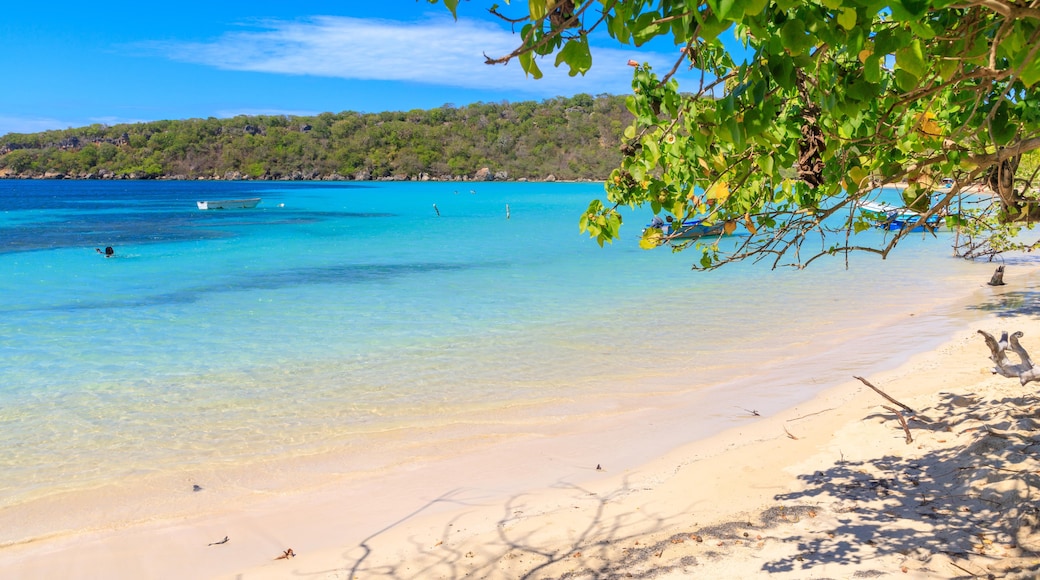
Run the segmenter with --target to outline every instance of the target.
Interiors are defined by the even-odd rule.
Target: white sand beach
[[[1035,578],[1040,572],[1040,400],[1036,386],[992,374],[986,346],[978,332],[1024,331],[1023,346],[1040,354],[1040,318],[1035,295],[1018,285],[1012,271],[1005,287],[979,289],[991,302],[1014,301],[1015,307],[967,324],[939,348],[917,355],[897,369],[862,377],[916,412],[895,412],[897,407],[854,378],[810,401],[772,416],[755,416],[754,409],[734,410],[733,427],[710,438],[681,445],[664,454],[642,455],[638,442],[678,421],[696,421],[663,408],[620,425],[608,418],[582,429],[489,443],[482,452],[459,456],[444,448],[442,461],[408,466],[376,477],[308,488],[303,464],[298,491],[209,504],[206,514],[50,537],[1,549],[0,564],[6,578],[230,578],[242,579],[597,578]],[[219,499],[221,481],[196,494],[187,489],[178,501],[204,501],[207,494]],[[897,415],[906,415],[912,442],[908,442]]]

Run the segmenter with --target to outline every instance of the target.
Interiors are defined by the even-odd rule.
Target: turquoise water
[[[749,404],[782,405],[931,345],[945,336],[960,313],[949,304],[985,279],[993,267],[952,260],[947,235],[911,237],[893,260],[855,255],[848,271],[841,259],[819,261],[806,271],[774,271],[750,263],[703,274],[689,271],[694,255],[638,250],[637,234],[650,215],[628,212],[622,240],[603,249],[578,232],[577,219],[590,200],[603,194],[601,184],[469,183],[271,183],[0,181],[0,447],[0,506],[148,474],[218,467],[370,447],[375,435],[408,428],[434,441],[445,430],[467,424],[473,434],[494,434],[506,424],[536,431],[543,422],[604,410],[619,398],[634,404],[655,394],[716,389],[742,389]],[[198,212],[195,200],[262,196],[256,210]],[[116,255],[108,260],[94,250],[111,245]],[[867,231],[864,243],[884,234]],[[906,332],[910,313],[916,330]]]

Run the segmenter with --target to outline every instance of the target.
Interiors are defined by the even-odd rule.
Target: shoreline
[[[299,574],[328,578],[367,577],[457,577],[473,571],[479,577],[555,577],[584,570],[633,570],[646,566],[679,574],[704,573],[706,555],[670,549],[705,544],[688,538],[709,535],[696,531],[772,503],[800,477],[799,465],[833,463],[835,444],[827,435],[869,426],[897,453],[903,435],[893,418],[879,419],[880,397],[851,380],[770,417],[741,417],[722,433],[676,447],[649,460],[642,456],[607,461],[602,440],[623,441],[628,428],[646,430],[661,420],[661,410],[648,410],[620,425],[612,425],[608,416],[553,454],[544,434],[533,434],[505,443],[489,443],[491,451],[459,456],[446,449],[444,461],[413,465],[361,486],[329,485],[283,493],[272,490],[265,498],[198,516],[181,515],[168,520],[142,522],[127,528],[102,529],[5,547],[0,554],[17,577],[86,577],[98,570],[110,571],[115,578],[216,577],[276,578]],[[949,390],[942,376],[929,377],[927,370],[956,365],[957,384],[970,389],[975,381],[1011,390],[1018,383],[1001,378],[986,380],[987,354],[981,339],[966,327],[940,347],[913,356],[898,368],[866,377],[903,402],[937,397],[936,380]],[[635,562],[632,554],[662,542],[680,558],[667,566],[656,551]],[[1009,286],[984,292],[994,297],[1022,290],[1029,273],[1009,276]],[[984,321],[970,323],[998,333],[1007,324],[990,313]],[[1029,321],[1029,326],[1005,328],[1026,331],[1025,347],[1040,333],[1040,323]],[[877,451],[855,438],[863,458]],[[841,457],[850,461],[855,448],[838,445]],[[298,556],[290,560],[273,560],[290,547]],[[532,458],[544,465],[538,475],[529,467]],[[714,577],[729,577],[731,567],[722,567]],[[760,566],[763,551],[750,551]],[[832,449],[828,457],[819,457],[821,447]],[[210,497],[200,493],[188,501],[201,501]],[[746,568],[744,574],[762,573],[760,569]],[[471,475],[460,485],[458,474]],[[226,536],[230,542],[210,546]]]

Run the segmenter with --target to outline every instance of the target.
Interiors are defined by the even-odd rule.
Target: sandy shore
[[[50,538],[0,549],[0,567],[9,578],[316,578],[775,578],[966,578],[970,577],[1035,578],[1040,574],[1040,405],[1036,386],[993,375],[984,341],[976,332],[1024,331],[1024,346],[1040,354],[1040,310],[1034,290],[1009,272],[1005,288],[981,288],[986,314],[968,324],[941,347],[916,356],[897,369],[863,378],[915,411],[905,413],[854,378],[810,401],[769,417],[737,410],[730,430],[623,468],[637,451],[621,443],[637,429],[638,437],[672,428],[665,410],[615,426],[607,420],[555,445],[537,434],[488,447],[488,451],[457,458],[446,448],[444,461],[419,465],[367,482],[317,486],[302,493],[277,493],[203,516],[151,522]],[[906,417],[913,441],[908,443],[898,415]]]

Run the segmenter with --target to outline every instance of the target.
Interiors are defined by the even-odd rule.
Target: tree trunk
[[[986,177],[986,184],[998,195],[1003,210],[1000,217],[1002,222],[1034,222],[1040,220],[1040,204],[1022,197],[1015,187],[1015,176],[1022,156],[1016,155],[998,163],[991,167]]]

